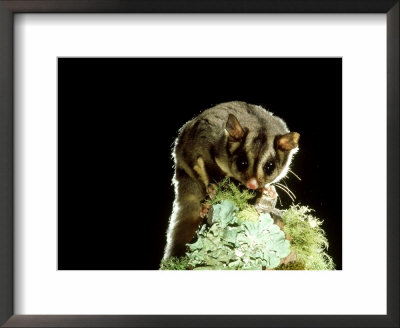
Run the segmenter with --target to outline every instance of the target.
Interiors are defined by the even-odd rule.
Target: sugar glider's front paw
[[[208,202],[206,202],[202,204],[200,210],[200,216],[202,219],[207,216],[208,213],[211,207],[211,204]]]
[[[274,186],[272,185],[268,185],[270,186],[265,186],[263,190],[263,194],[272,199],[276,199],[278,196],[278,195]]]
[[[263,213],[272,213],[279,212],[279,211],[275,209],[275,208],[277,201],[278,195],[276,191],[274,186],[267,186],[262,189],[262,192],[261,197],[259,197],[256,201],[255,207],[258,213],[262,214]]]
[[[215,196],[217,192],[217,185],[214,183],[210,183],[207,187],[207,194],[210,199],[213,199]]]

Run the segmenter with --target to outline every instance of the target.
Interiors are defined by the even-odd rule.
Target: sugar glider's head
[[[226,124],[227,148],[230,173],[234,178],[246,186],[250,189],[259,189],[278,181],[283,178],[287,174],[293,154],[297,152],[300,134],[296,132],[289,132],[284,122],[277,117],[271,115],[269,121],[257,127],[248,127],[241,123],[233,114],[229,114]]]

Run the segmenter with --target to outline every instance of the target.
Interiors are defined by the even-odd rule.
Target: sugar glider
[[[199,115],[182,126],[175,141],[172,155],[175,163],[175,170],[173,180],[175,192],[175,199],[167,233],[167,242],[164,253],[164,259],[173,256],[183,256],[186,251],[186,244],[191,241],[202,220],[200,213],[202,200],[206,197],[209,184],[218,181],[224,177],[231,177],[250,189],[261,190],[265,187],[277,182],[287,174],[293,155],[298,149],[299,133],[289,131],[284,121],[263,108],[259,106],[237,101],[233,101],[220,104],[204,111]]]

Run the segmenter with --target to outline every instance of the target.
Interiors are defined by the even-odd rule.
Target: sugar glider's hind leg
[[[171,216],[169,226],[167,232],[167,243],[164,254],[164,259],[173,256],[179,257],[185,255],[186,249],[186,244],[191,242],[194,235],[202,220],[200,216],[201,202],[204,198],[206,194],[204,185],[198,181],[190,177],[184,170],[177,168],[175,175],[175,199],[173,207],[173,212]]]

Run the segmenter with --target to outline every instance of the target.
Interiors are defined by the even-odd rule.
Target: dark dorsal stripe
[[[252,151],[255,159],[253,167],[253,172],[254,176],[257,176],[257,167],[258,167],[261,155],[263,152],[267,147],[266,140],[267,142],[267,137],[264,131],[260,130],[258,134],[254,139],[252,145]]]

